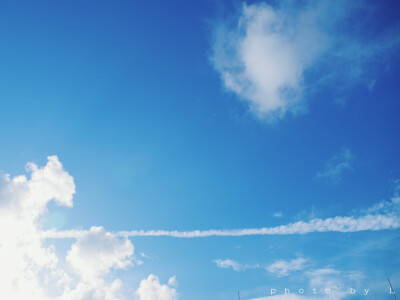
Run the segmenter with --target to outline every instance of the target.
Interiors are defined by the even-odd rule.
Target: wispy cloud
[[[282,235],[305,234],[317,232],[347,232],[374,231],[396,229],[400,228],[400,196],[398,187],[400,185],[397,181],[395,192],[389,201],[383,200],[367,208],[363,209],[353,210],[352,216],[337,216],[329,218],[316,218],[306,221],[300,221],[279,226],[258,228],[230,229],[225,229],[221,230],[217,229],[185,231],[151,230],[146,231],[142,230],[124,231],[114,232],[114,236],[126,237],[149,236],[165,236],[177,238],[203,238],[215,236],[243,236],[266,235]],[[70,230],[58,231],[53,229],[40,232],[43,238],[76,238],[87,234],[88,230]]]
[[[357,83],[364,83],[369,88],[373,88],[374,82],[378,72],[371,72],[371,70],[379,70],[384,62],[388,63],[388,59],[400,45],[400,39],[396,30],[374,37],[363,38],[363,31],[354,33],[354,17],[352,23],[347,19],[354,13],[362,13],[368,4],[358,5],[344,1],[329,1],[307,2],[280,1],[275,4],[260,3],[251,5],[243,4],[238,18],[231,22],[232,18],[215,26],[211,60],[219,74],[226,89],[233,92],[246,102],[254,114],[261,119],[272,122],[282,118],[289,112],[296,114],[307,110],[306,96],[329,84],[341,82],[339,86],[348,88]],[[353,30],[342,30],[347,26]],[[360,21],[358,28],[364,28]],[[341,99],[346,98],[338,94]]]
[[[394,229],[400,228],[400,219],[398,214],[391,213],[387,215],[383,214],[369,214],[358,217],[348,216],[338,216],[331,218],[321,219],[319,218],[308,221],[302,221],[274,227],[255,228],[218,230],[219,229],[186,231],[150,230],[146,231],[142,230],[124,231],[115,232],[115,236],[128,237],[151,236],[166,236],[178,238],[200,238],[216,236],[243,236],[266,235],[279,235],[306,234],[316,232],[348,232],[371,231]],[[43,238],[75,238],[85,234],[86,230],[67,230],[63,231],[51,230],[41,232]]]
[[[236,271],[238,271],[243,270],[242,266],[237,262],[230,259],[220,260],[222,259],[220,259],[213,260],[219,268],[231,268]]]
[[[305,234],[317,232],[349,232],[372,231],[396,229],[400,228],[400,198],[399,189],[397,188],[389,201],[383,200],[367,208],[363,209],[353,210],[353,216],[339,216],[328,218],[314,218],[308,221],[300,221],[279,226],[258,228],[230,229],[225,229],[221,230],[217,229],[185,231],[151,230],[146,231],[142,230],[122,231],[112,233],[118,237],[159,236],[165,236],[177,238],[203,238],[215,236],[243,236],[266,235],[282,235]],[[78,238],[84,236],[91,231],[85,230],[67,230],[61,231],[52,229],[39,232],[42,238],[58,239],[69,238]],[[400,185],[397,181],[396,187]]]
[[[350,294],[349,286],[354,287],[359,285],[359,280],[365,277],[363,274],[358,272],[350,271],[343,272],[329,267],[329,268],[314,269],[298,275],[304,277],[308,280],[308,287],[304,287],[301,295],[298,290],[289,288],[286,295],[284,290],[275,289],[266,296],[262,297],[254,298],[250,300],[309,300],[313,299],[326,300],[338,300],[347,298],[349,296],[355,296]],[[357,291],[359,295],[369,294],[370,290],[368,289],[363,289]],[[329,293],[325,292],[328,287]]]
[[[219,268],[224,268],[226,269],[231,268],[235,271],[244,271],[250,269],[258,269],[262,268],[274,275],[278,277],[288,276],[292,271],[298,271],[304,269],[306,261],[304,258],[298,258],[289,261],[285,260],[278,260],[273,263],[266,266],[263,266],[259,264],[245,264],[229,259],[217,259],[213,261]]]
[[[341,181],[343,172],[349,170],[353,170],[353,164],[354,156],[351,151],[347,148],[343,148],[338,154],[336,154],[327,162],[324,170],[316,174],[316,179],[325,179],[333,183],[337,183]]]
[[[281,277],[289,275],[292,271],[296,271],[301,270],[304,268],[306,261],[304,258],[299,258],[288,261],[284,260],[279,260],[273,263],[266,267],[266,270],[271,273],[279,277]]]
[[[219,259],[217,259],[213,261],[219,268],[231,268],[235,271],[243,271],[249,269],[253,269],[260,268],[262,267],[258,264],[251,265],[247,264],[242,264],[236,261],[229,259],[223,259],[225,260]]]

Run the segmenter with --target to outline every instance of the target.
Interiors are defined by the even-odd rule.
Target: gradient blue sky
[[[397,197],[400,174],[400,88],[399,84],[400,6],[396,0],[329,4],[325,1],[310,4],[285,2],[147,1],[4,1],[0,4],[0,169],[12,176],[26,173],[24,166],[29,161],[43,167],[49,154],[57,156],[76,184],[73,208],[62,208],[51,202],[44,227],[59,229],[89,229],[94,224],[112,232],[124,230],[179,230],[237,229],[271,227],[318,218],[364,215],[376,203]],[[179,299],[234,299],[239,289],[243,299],[266,297],[270,288],[299,287],[309,288],[311,278],[323,270],[329,270],[324,280],[337,280],[371,290],[378,299],[391,299],[387,292],[387,276],[400,291],[399,230],[389,229],[376,231],[311,233],[303,234],[182,239],[170,237],[131,237],[137,257],[144,252],[143,264],[115,272],[122,280],[126,299],[132,299],[142,279],[155,273],[163,284],[173,275],[177,277]],[[270,33],[267,29],[249,30],[259,16],[265,24],[283,26],[273,34],[278,47],[281,43],[290,50],[256,45],[254,52],[242,47],[251,33],[255,43]],[[299,267],[282,274],[268,267],[279,261],[292,262],[297,259],[305,260]],[[272,65],[271,74],[283,80],[272,87],[256,77],[264,75],[262,67]],[[246,54],[260,61],[261,71],[252,72],[245,59]],[[71,239],[53,241],[60,253],[65,252]],[[219,267],[217,259],[237,262],[236,269]],[[269,108],[271,94],[279,108]],[[262,12],[276,13],[272,22]],[[233,83],[224,78],[226,74],[234,78]],[[274,95],[283,88],[289,93]]]

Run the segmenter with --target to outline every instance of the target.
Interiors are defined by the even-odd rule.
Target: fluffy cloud
[[[277,261],[266,267],[266,270],[271,273],[277,275],[275,276],[281,277],[286,276],[290,274],[290,272],[295,271],[302,270],[304,267],[306,260],[302,258],[298,258],[290,261],[280,260]]]
[[[125,298],[121,290],[122,282],[118,278],[110,279],[112,270],[124,269],[132,265],[134,248],[131,242],[125,237],[118,237],[101,227],[93,227],[74,236],[74,241],[65,258],[58,256],[55,248],[51,241],[45,241],[42,233],[41,220],[47,213],[47,204],[53,200],[59,205],[72,207],[75,188],[73,177],[66,172],[56,156],[50,156],[46,165],[41,168],[31,163],[27,165],[27,169],[30,173],[30,179],[24,175],[13,177],[7,174],[0,176],[0,265],[2,269],[0,276],[0,291],[2,298],[10,300],[28,299],[33,300],[57,299],[62,300],[121,300]],[[176,299],[176,289],[160,287],[160,290],[165,292],[169,298],[142,298],[145,299]],[[170,285],[177,285],[176,278],[171,278]],[[160,292],[161,297],[165,294]]]
[[[89,232],[85,236],[78,238],[77,242],[73,244],[67,255],[66,259],[83,279],[84,280],[93,280],[109,272],[111,268],[122,269],[132,264],[129,258],[133,255],[134,247],[128,239],[124,239],[122,240],[105,231],[103,227],[92,227]]]
[[[137,289],[136,294],[139,298],[139,300],[176,300],[178,296],[177,297],[177,292],[175,288],[177,284],[176,277],[171,277],[168,282],[168,285],[164,285],[160,284],[158,277],[152,274],[150,274],[147,279],[143,279],[140,284],[139,288]]]
[[[316,173],[316,179],[326,179],[333,183],[337,183],[341,181],[342,175],[344,171],[353,169],[352,165],[354,158],[354,156],[351,151],[347,148],[343,148],[339,153],[334,155],[328,162],[325,167],[324,171]]]
[[[329,1],[307,2],[280,1],[273,5],[263,3],[248,5],[244,4],[239,16],[232,25],[230,19],[217,25],[214,33],[212,61],[221,78],[226,89],[233,92],[248,103],[250,110],[258,117],[272,122],[285,116],[287,112],[296,113],[306,110],[306,94],[310,94],[322,87],[334,82],[339,82],[341,87],[348,86],[361,81],[372,87],[376,79],[370,77],[372,66],[380,68],[379,63],[388,58],[400,44],[400,38],[394,33],[388,33],[373,39],[362,39],[362,34],[353,30],[342,30],[347,25],[354,28],[346,18],[353,12],[364,10],[362,6],[343,1]]]
[[[73,289],[67,288],[61,299],[124,299],[120,293],[121,281],[117,278],[109,284],[102,278],[113,269],[123,269],[132,264],[131,260],[134,252],[134,248],[131,242],[127,238],[123,239],[118,238],[107,232],[101,227],[92,227],[86,234],[78,238],[67,253],[66,260],[72,267],[77,277],[76,287]]]
[[[326,48],[326,38],[317,25],[318,17],[316,8],[310,8],[295,15],[289,14],[284,11],[265,4],[249,5],[245,4],[238,22],[237,28],[231,30],[225,27],[219,27],[216,33],[213,60],[215,67],[220,73],[226,88],[234,92],[244,99],[248,100],[252,111],[259,117],[267,116],[274,118],[280,118],[288,111],[295,111],[299,109],[302,90],[303,73],[305,69],[309,67]]]
[[[0,263],[2,270],[0,277],[0,289],[3,299],[46,299],[46,292],[53,283],[57,287],[59,283],[68,281],[68,275],[57,267],[58,259],[53,246],[44,246],[39,231],[39,217],[46,213],[46,205],[53,199],[60,205],[71,207],[73,194],[75,193],[75,186],[72,178],[63,168],[56,156],[50,156],[45,167],[39,168],[33,164],[28,164],[27,168],[32,173],[29,179],[23,175],[12,178],[6,174],[0,178]]]

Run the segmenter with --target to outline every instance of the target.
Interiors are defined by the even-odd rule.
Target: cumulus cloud
[[[121,290],[122,282],[119,278],[112,279],[111,270],[124,269],[132,265],[134,248],[131,242],[125,237],[118,237],[101,227],[93,227],[89,230],[81,231],[68,251],[66,257],[59,256],[54,245],[48,240],[45,244],[41,219],[46,215],[48,203],[54,200],[58,205],[72,207],[75,188],[73,177],[66,172],[56,156],[50,156],[47,163],[43,168],[31,163],[27,164],[27,169],[30,173],[30,179],[24,175],[12,177],[7,174],[0,176],[0,265],[2,269],[0,276],[0,291],[2,298],[10,300],[28,299],[33,300],[48,300],[52,299],[67,300],[119,300],[126,299]],[[171,280],[171,284],[177,284],[176,278]]]
[[[106,282],[103,277],[113,269],[123,269],[133,264],[131,260],[134,252],[134,248],[131,242],[126,238],[122,239],[116,237],[110,233],[105,231],[103,227],[92,227],[85,235],[78,238],[67,253],[66,260],[72,267],[77,277],[77,283],[74,289],[67,288],[61,299],[123,299],[120,290],[122,282],[117,278],[110,283]]]
[[[301,270],[304,268],[306,260],[302,258],[298,258],[290,261],[283,260],[279,260],[273,263],[266,267],[266,269],[268,272],[273,274],[279,277],[288,276],[291,272]]]
[[[337,80],[341,82],[340,86],[350,86],[356,82],[365,81],[370,88],[377,78],[370,78],[371,66],[375,63],[375,68],[379,68],[376,62],[381,62],[398,48],[400,40],[396,34],[390,33],[371,39],[362,39],[360,32],[346,31],[342,29],[349,23],[346,17],[363,9],[362,5],[357,5],[344,1],[329,1],[307,2],[280,1],[273,5],[262,3],[242,6],[239,16],[232,23],[230,19],[219,23],[215,26],[211,60],[219,74],[226,89],[236,94],[247,103],[254,114],[261,119],[275,121],[282,118],[289,112],[294,114],[307,110],[306,96],[319,89]]]
[[[71,247],[67,254],[66,259],[83,279],[84,280],[93,280],[109,272],[111,268],[122,269],[132,264],[130,258],[133,254],[134,248],[131,242],[127,239],[120,239],[107,232],[101,227],[92,227],[88,233],[84,236],[79,238]]]
[[[50,156],[45,167],[39,168],[34,164],[28,164],[27,169],[32,173],[29,179],[24,175],[11,178],[8,174],[1,176],[0,182],[0,264],[2,268],[0,275],[0,290],[4,299],[46,299],[46,290],[50,289],[52,283],[58,285],[63,282],[68,282],[69,276],[57,267],[58,259],[53,245],[44,246],[40,235],[38,218],[47,212],[46,205],[53,199],[57,204],[72,207],[72,200],[75,189],[73,179],[64,169],[56,156]]]
[[[337,183],[341,181],[343,172],[347,170],[352,170],[353,168],[352,163],[353,165],[354,156],[351,151],[347,148],[343,148],[339,153],[334,155],[327,163],[324,170],[316,174],[316,179],[325,179],[333,183]]]
[[[137,289],[136,294],[139,298],[139,300],[176,300],[178,296],[177,292],[175,288],[177,284],[176,277],[171,277],[168,282],[168,285],[164,284],[160,284],[159,278],[151,273],[147,279],[143,279],[140,284],[139,288]]]

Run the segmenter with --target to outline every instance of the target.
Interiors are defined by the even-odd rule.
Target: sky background
[[[53,244],[61,265],[79,261],[79,246],[94,245],[101,252],[103,243],[90,241],[90,234],[101,235],[116,245],[114,253],[121,261],[107,265],[101,273],[103,286],[117,278],[122,280],[121,294],[108,296],[84,293],[64,298],[40,285],[49,299],[138,299],[142,300],[199,299],[236,299],[238,290],[244,300],[270,296],[270,289],[305,289],[305,296],[291,296],[293,300],[326,296],[312,296],[311,287],[337,289],[334,299],[346,299],[350,287],[357,288],[357,296],[350,297],[389,299],[387,277],[400,290],[399,228],[400,150],[400,71],[400,6],[396,0],[383,1],[255,2],[179,1],[1,1],[0,10],[0,171],[12,177],[41,171],[25,169],[27,161],[45,169],[49,156],[56,155],[73,180],[76,189],[72,207],[62,207],[49,198],[30,224],[37,230],[88,230],[93,226],[100,226],[86,237],[51,239],[38,238],[41,249]],[[166,236],[121,237],[115,232],[134,230],[225,230],[272,227],[340,216],[360,221],[366,215],[389,217],[388,223],[354,228],[349,232],[330,228],[305,234],[210,237],[185,239]],[[13,191],[1,194],[0,203],[16,202]],[[371,290],[367,297],[360,297],[363,287]],[[1,244],[7,244],[9,236],[2,234]],[[69,184],[65,191],[71,198],[73,188]],[[4,217],[13,214],[2,207]],[[56,181],[62,190],[66,181]],[[55,162],[50,168],[61,169]]]

